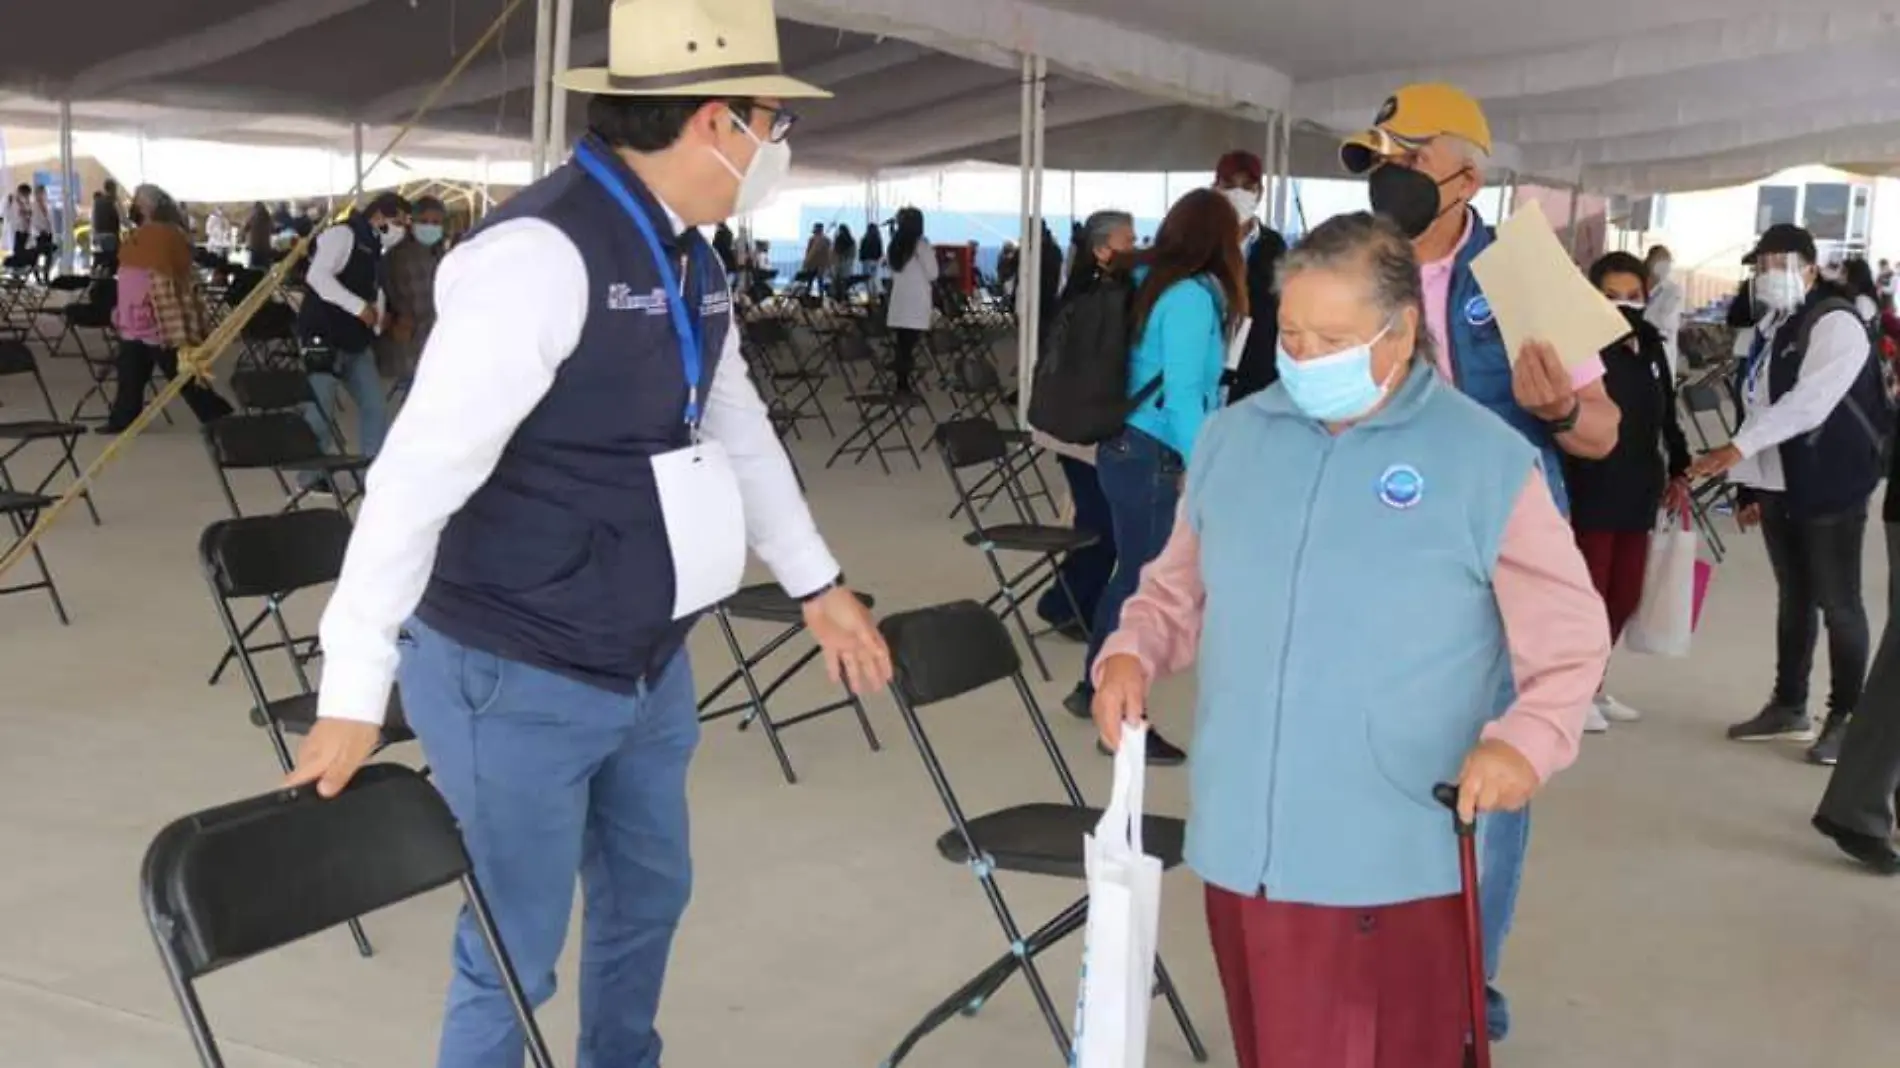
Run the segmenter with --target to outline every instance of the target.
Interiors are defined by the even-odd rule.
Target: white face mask
[[[1247,223],[1254,221],[1260,202],[1260,194],[1250,189],[1237,187],[1225,189],[1221,191],[1237,213],[1244,229]]]
[[[1759,275],[1754,281],[1753,290],[1754,297],[1765,305],[1771,312],[1786,314],[1799,307],[1806,296],[1806,285],[1797,268],[1786,267]]]
[[[710,150],[739,182],[734,204],[730,214],[735,216],[748,214],[763,206],[790,172],[791,152],[788,142],[770,142],[761,139],[734,114],[731,121],[755,142],[756,150],[750,163],[743,172],[715,148]]]
[[[380,233],[380,239],[383,250],[388,250],[394,247],[402,241],[406,235],[406,229],[402,224],[390,223]]]

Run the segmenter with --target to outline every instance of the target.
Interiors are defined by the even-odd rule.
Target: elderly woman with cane
[[[1610,652],[1604,608],[1528,442],[1505,423],[1437,378],[1411,243],[1389,222],[1361,213],[1328,220],[1290,253],[1282,269],[1277,384],[1214,417],[1193,454],[1174,534],[1142,579],[1096,665],[1094,715],[1106,743],[1118,745],[1123,723],[1145,719],[1154,680],[1199,665],[1187,859],[1206,883],[1208,921],[1242,1068],[1361,1064],[1390,1068],[1459,1068],[1472,1035],[1456,851],[1433,785],[1457,782],[1462,818],[1520,807],[1576,755],[1585,715]]]

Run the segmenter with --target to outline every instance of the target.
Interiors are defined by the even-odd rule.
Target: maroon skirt
[[[1209,927],[1241,1068],[1462,1068],[1470,1026],[1460,897],[1454,896],[1373,908],[1342,908],[1272,902],[1261,896],[1245,897],[1208,885],[1205,893]]]

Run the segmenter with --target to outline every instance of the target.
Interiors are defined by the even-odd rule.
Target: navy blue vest
[[[299,312],[298,336],[307,343],[321,342],[340,352],[356,353],[369,350],[374,345],[375,333],[356,316],[312,293],[306,295]],[[372,306],[376,303],[383,250],[380,237],[361,213],[356,211],[342,224],[351,232],[354,242],[350,257],[337,277],[343,288]]]
[[[1843,399],[1818,428],[1782,443],[1778,448],[1785,483],[1784,504],[1791,518],[1817,518],[1863,508],[1885,473],[1886,436],[1891,431],[1891,418],[1877,359],[1870,354]],[[1774,402],[1794,388],[1807,353],[1805,342],[1815,319],[1835,311],[1858,317],[1851,304],[1818,287],[1791,319],[1775,332],[1766,373],[1769,399]],[[1767,341],[1759,338],[1750,360],[1759,359]]]
[[[559,229],[576,246],[587,268],[589,309],[577,346],[556,374],[552,387],[511,438],[490,478],[446,525],[432,577],[417,613],[425,623],[461,643],[618,693],[632,693],[677,653],[694,620],[671,620],[675,589],[671,553],[649,458],[688,445],[688,386],[657,263],[646,240],[603,185],[572,161],[511,199],[482,226],[535,217]],[[675,269],[689,255],[693,269],[684,274],[686,305],[700,319],[703,399],[713,379],[729,326],[730,293],[718,260],[695,229],[676,235],[664,210],[610,150],[597,149],[651,220]]]

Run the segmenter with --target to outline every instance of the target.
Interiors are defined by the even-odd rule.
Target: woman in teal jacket
[[[1182,476],[1204,423],[1220,406],[1219,388],[1230,334],[1248,312],[1239,220],[1231,204],[1213,189],[1188,192],[1169,212],[1145,258],[1146,264],[1133,309],[1135,338],[1128,378],[1135,407],[1123,432],[1098,447],[1097,473],[1110,506],[1118,562],[1096,610],[1084,680],[1065,705],[1078,716],[1088,717],[1093,695],[1087,672],[1106,636],[1116,630],[1124,601],[1136,590],[1142,568],[1158,555],[1170,535],[1179,501]],[[1177,764],[1186,760],[1182,750],[1151,734],[1147,750],[1151,764]]]

